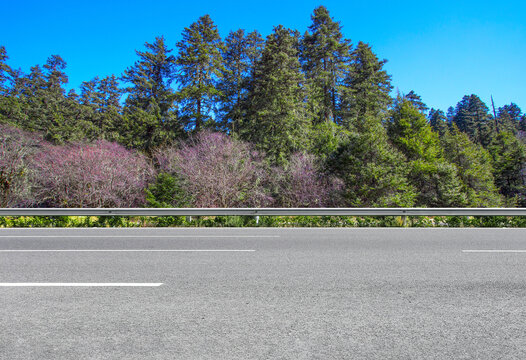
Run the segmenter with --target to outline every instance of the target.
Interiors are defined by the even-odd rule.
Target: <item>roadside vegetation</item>
[[[344,38],[339,24],[322,5],[314,10],[307,32],[277,26],[265,39],[256,31],[236,30],[222,38],[208,14],[184,29],[174,51],[162,35],[136,52],[138,59],[121,74],[85,81],[78,91],[67,91],[66,62],[58,55],[52,55],[44,65],[35,65],[28,74],[9,66],[6,48],[0,45],[0,207],[462,207],[526,207],[526,114],[514,103],[491,109],[475,94],[467,95],[446,111],[429,108],[413,90],[392,97],[391,76],[383,69],[386,61],[378,57],[369,44]],[[404,222],[398,218],[316,217],[261,217],[258,226],[477,226],[521,226],[522,218],[414,218]],[[2,226],[257,226],[253,218],[226,217],[198,218],[189,223],[183,218],[67,218],[23,217],[0,219]]]
[[[19,217],[0,217],[0,228],[19,227],[151,227],[437,227],[490,227],[507,228],[526,227],[526,217],[516,216],[477,216],[473,217],[463,216],[440,216],[435,217],[415,216],[408,216],[405,220],[401,217],[391,216],[362,217],[348,216],[261,216],[258,221],[254,216],[203,216],[193,217],[177,216],[155,217],[87,216],[21,216]]]

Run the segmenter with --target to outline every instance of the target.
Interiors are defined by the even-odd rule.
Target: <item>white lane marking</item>
[[[0,235],[0,238],[279,238],[281,235]]]
[[[467,253],[526,253],[526,250],[514,250],[496,249],[484,249],[480,250],[462,250],[462,252]]]
[[[257,250],[249,249],[6,249],[4,250],[0,250],[0,253],[30,252],[254,252]]]
[[[0,287],[158,287],[164,284],[162,283],[43,283],[45,282],[39,283],[32,283],[29,282],[25,283],[0,283]]]

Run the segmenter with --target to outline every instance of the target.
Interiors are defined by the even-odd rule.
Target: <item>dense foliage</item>
[[[67,89],[66,61],[54,54],[43,65],[33,65],[28,74],[9,66],[7,49],[0,45],[0,207],[39,206],[72,207],[252,207],[277,206],[290,207],[377,206],[471,207],[526,206],[526,116],[515,102],[491,109],[475,94],[466,95],[446,111],[429,108],[414,90],[392,97],[391,76],[383,69],[386,62],[374,53],[371,45],[358,40],[355,45],[342,34],[342,26],[323,5],[315,9],[306,33],[278,25],[265,39],[256,31],[232,30],[224,40],[210,16],[204,15],[183,30],[181,40],[174,45],[160,35],[136,52],[136,61],[120,74],[83,81],[78,92]]]
[[[220,133],[213,133],[204,131],[191,138],[187,143],[182,144],[177,148],[171,147],[158,150],[155,155],[161,171],[175,177],[179,176],[187,192],[193,199],[192,204],[196,207],[254,207],[267,206],[272,203],[272,198],[268,195],[264,185],[268,176],[263,159],[246,144]]]
[[[57,146],[45,144],[40,151],[34,154],[29,165],[32,179],[31,184],[34,197],[35,205],[50,207],[135,207],[144,204],[144,189],[153,173],[152,169],[146,157],[133,151],[127,150],[119,144],[102,141],[91,144],[73,144],[65,146]]]
[[[0,124],[0,207],[11,207],[19,205],[28,205],[30,201],[30,197],[28,179],[28,169],[31,162],[30,160],[37,147],[42,143],[35,134],[25,132],[13,127]]]
[[[79,216],[22,216],[18,217],[0,217],[0,228],[6,227],[153,227],[177,226],[182,227],[494,227],[503,228],[526,227],[526,216],[476,216],[472,217],[464,216],[441,216],[433,217],[419,216],[403,218],[392,216],[359,217],[353,216],[262,216],[257,219],[253,216],[216,216],[191,218],[182,216],[163,217]]]

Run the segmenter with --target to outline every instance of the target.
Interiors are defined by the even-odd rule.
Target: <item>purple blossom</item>
[[[43,143],[38,134],[34,133],[29,133],[8,125],[0,125],[0,207],[8,207],[27,206],[30,201],[30,188],[27,179],[27,175],[28,171],[27,166],[30,155]]]
[[[39,206],[62,207],[135,207],[144,205],[144,188],[153,175],[153,170],[146,157],[134,151],[127,150],[123,146],[105,141],[99,141],[93,144],[76,144],[64,146],[58,146],[46,145],[42,151],[34,155],[31,166],[33,170],[33,190]]]
[[[198,207],[262,207],[270,205],[273,201],[272,197],[267,194],[263,185],[267,182],[268,171],[266,171],[264,159],[247,144],[233,139],[223,134],[205,131],[198,134],[188,142],[177,148],[171,147],[160,150],[155,154],[155,158],[161,170],[165,172],[181,176],[186,182],[188,191],[194,200],[193,206]]]
[[[272,177],[276,189],[279,206],[284,207],[337,207],[341,201],[341,191],[343,187],[343,182],[337,178],[333,177],[327,176],[320,172],[316,164],[314,155],[301,153],[297,153],[292,155],[291,159],[285,168],[275,168]]]

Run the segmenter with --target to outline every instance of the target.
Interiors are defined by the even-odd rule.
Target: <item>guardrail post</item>
[[[192,222],[192,216],[186,216],[186,221],[188,222]]]
[[[402,220],[403,220],[402,227],[406,227],[407,225],[407,216],[405,211],[403,211]]]
[[[259,215],[257,215],[253,218],[255,218],[256,224],[259,224]]]

